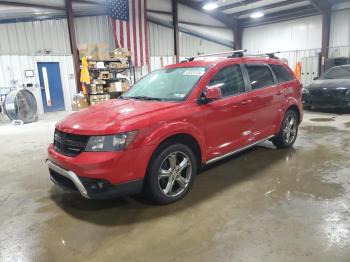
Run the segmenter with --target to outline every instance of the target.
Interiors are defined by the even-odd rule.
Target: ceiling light
[[[211,3],[206,3],[202,8],[205,10],[210,11],[215,9],[218,8],[218,4],[213,2],[209,2]]]
[[[250,16],[250,17],[255,19],[260,18],[264,16],[264,13],[260,12],[254,12],[256,13],[252,13]]]

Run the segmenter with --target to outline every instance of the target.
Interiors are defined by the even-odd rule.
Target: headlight
[[[121,151],[126,148],[130,144],[131,144],[138,132],[135,130],[136,131],[131,131],[126,133],[122,133],[114,135],[102,136],[90,136],[89,140],[85,149],[85,151],[92,152],[104,152]]]
[[[303,88],[302,93],[305,94],[309,94],[309,90],[305,88]]]
[[[350,96],[350,89],[348,90],[347,90],[345,94],[349,96]]]

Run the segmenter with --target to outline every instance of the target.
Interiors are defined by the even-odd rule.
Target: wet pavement
[[[64,193],[51,184],[44,161],[47,146],[52,139],[54,122],[64,114],[47,115],[44,120],[24,126],[0,125],[0,137],[2,141],[0,149],[0,261],[217,261],[350,261],[350,115],[307,113],[294,148],[276,151],[270,143],[264,143],[252,149],[208,167],[199,174],[190,193],[182,201],[166,206],[153,206],[136,197],[104,201],[83,200],[78,196]],[[328,121],[318,119],[334,119]]]

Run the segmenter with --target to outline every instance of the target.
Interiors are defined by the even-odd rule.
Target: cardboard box
[[[87,47],[87,51],[86,56],[88,59],[97,60],[98,58],[98,48],[96,44],[88,44]]]
[[[79,94],[74,95],[72,105],[72,110],[77,111],[81,110],[88,107],[89,105],[87,97],[82,94],[79,93]]]
[[[93,61],[89,61],[88,64],[88,68],[91,69],[96,69],[97,67],[97,62]]]
[[[88,45],[85,43],[80,44],[78,46],[79,58],[81,59],[85,56],[87,56]]]
[[[99,75],[99,79],[108,79],[113,78],[113,74],[108,71],[101,71]]]
[[[128,83],[129,82],[123,81],[122,84],[122,91],[124,92],[128,91],[130,87]]]
[[[98,55],[98,59],[101,60],[105,60],[110,59],[110,51],[109,44],[105,43],[99,43],[98,45],[97,43]]]
[[[110,95],[108,94],[104,94],[102,95],[90,95],[90,105],[94,105],[110,100]]]
[[[111,52],[111,57],[114,58],[122,58],[129,59],[127,58],[131,57],[131,53],[128,49],[124,48],[118,48],[112,51],[114,52]]]
[[[125,63],[121,62],[110,62],[109,65],[110,68],[125,68],[129,67],[129,65],[127,61]]]

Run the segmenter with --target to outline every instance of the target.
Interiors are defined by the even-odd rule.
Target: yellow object
[[[90,78],[88,68],[88,63],[86,57],[83,57],[82,60],[82,66],[80,80],[81,83],[90,84]]]

